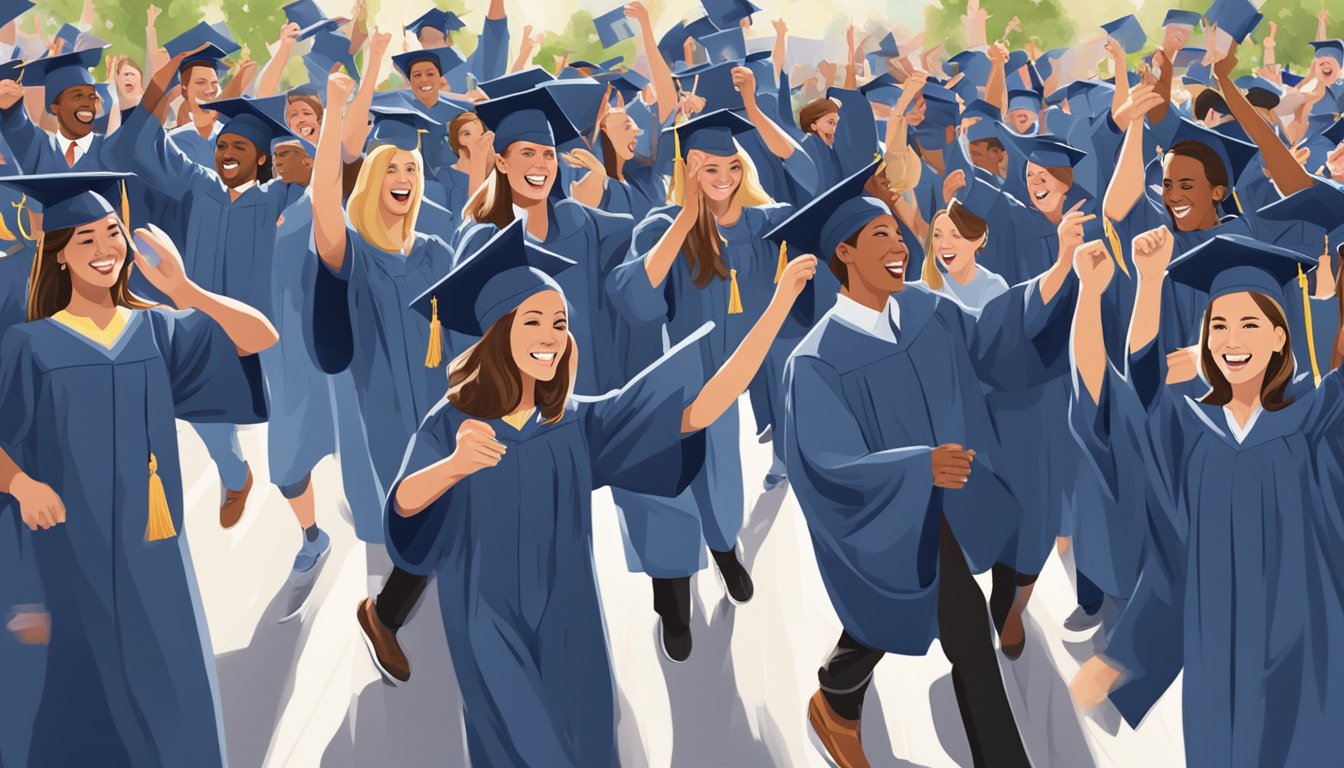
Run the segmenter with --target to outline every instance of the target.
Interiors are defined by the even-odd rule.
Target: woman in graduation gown
[[[522,222],[513,222],[415,303],[427,317],[436,310],[446,327],[480,340],[451,363],[447,398],[429,414],[409,445],[401,477],[392,488],[386,512],[388,549],[401,568],[439,575],[442,618],[464,700],[468,749],[474,766],[616,766],[613,683],[593,566],[591,500],[594,489],[607,485],[648,494],[674,495],[686,486],[705,460],[702,430],[729,409],[754,375],[799,293],[815,271],[815,257],[796,258],[784,273],[767,310],[720,369],[707,378],[699,346],[708,329],[692,335],[620,389],[598,397],[572,396],[577,340],[568,332],[566,296],[555,277],[574,264],[526,240]]]
[[[1152,546],[1137,590],[1112,632],[1105,653],[1086,662],[1072,685],[1076,701],[1088,708],[1109,697],[1131,725],[1137,725],[1182,669],[1185,758],[1190,766],[1324,765],[1338,761],[1338,725],[1344,717],[1344,673],[1333,658],[1344,639],[1344,595],[1333,559],[1339,551],[1339,513],[1324,502],[1313,462],[1323,437],[1344,424],[1344,379],[1336,368],[1314,388],[1293,388],[1294,342],[1283,308],[1297,298],[1296,274],[1314,267],[1316,260],[1242,236],[1220,235],[1171,262],[1175,234],[1163,228],[1143,234],[1132,243],[1139,285],[1129,343],[1132,354],[1126,376],[1107,363],[1101,299],[1115,266],[1103,247],[1076,262],[1081,282],[1073,342],[1075,395],[1070,417],[1077,439],[1099,477],[1108,485],[1138,482],[1148,487]],[[1164,307],[1161,284],[1177,280],[1210,297],[1201,322],[1200,367],[1208,387],[1163,387],[1155,344]]]
[[[348,204],[348,219],[342,204],[340,183],[343,117],[332,107],[323,121],[311,187],[314,250],[322,265],[317,269],[312,304],[315,354],[322,369],[333,375],[350,370],[381,500],[396,475],[406,442],[440,396],[447,339],[409,309],[410,302],[452,266],[452,251],[441,239],[418,232],[417,219],[424,182],[423,160],[419,152],[384,143],[367,154]],[[357,615],[381,671],[394,683],[408,680],[411,668],[395,637],[423,590],[427,580],[395,568],[377,599],[362,600]],[[327,81],[327,104],[343,104],[355,87],[351,78],[337,73]],[[380,514],[380,510],[352,510],[356,518]]]
[[[146,230],[136,231],[153,253],[133,252],[108,198],[118,199],[124,175],[20,176],[5,180],[44,203],[46,232],[32,279],[29,322],[9,329],[0,345],[0,445],[14,462],[0,473],[3,490],[16,498],[25,522],[35,529],[31,541],[52,626],[47,676],[29,760],[32,765],[223,766],[225,761],[213,659],[188,548],[182,536],[183,502],[175,419],[258,424],[266,419],[266,404],[257,353],[275,343],[278,335],[260,313],[235,301],[205,291],[189,279],[173,244]],[[147,305],[126,290],[133,257],[136,266],[180,311]]]

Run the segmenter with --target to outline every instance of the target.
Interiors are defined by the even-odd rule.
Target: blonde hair
[[[693,283],[699,288],[705,288],[714,277],[725,280],[729,279],[729,270],[722,257],[722,240],[714,215],[709,211],[706,198],[702,194],[700,201],[700,210],[694,226],[683,243],[682,250],[689,262]],[[735,159],[741,163],[743,168],[743,178],[733,194],[733,201],[744,207],[771,205],[775,202],[761,187],[755,167],[747,153],[738,146],[738,151],[730,160]],[[668,192],[669,201],[677,205],[684,205],[685,171],[683,162],[679,160],[674,167],[674,171]]]
[[[413,193],[409,210],[403,219],[400,240],[391,243],[380,215],[382,185],[387,173],[387,168],[396,153],[406,151],[392,145],[382,145],[370,151],[362,165],[347,204],[347,212],[352,226],[361,237],[375,247],[388,252],[401,252],[406,242],[413,236],[423,195],[424,179],[423,158],[418,150],[410,152],[416,163],[417,184]]]
[[[921,274],[923,282],[932,290],[937,291],[942,289],[944,285],[943,275],[937,264],[937,255],[933,248],[934,226],[940,217],[946,216],[962,237],[972,241],[986,237],[988,230],[987,222],[969,211],[959,201],[953,200],[946,209],[939,210],[931,217],[925,242],[925,251]],[[985,250],[984,242],[977,251],[977,256]]]

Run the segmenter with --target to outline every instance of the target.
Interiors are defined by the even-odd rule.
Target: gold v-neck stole
[[[513,427],[516,431],[520,431],[535,414],[536,408],[523,412],[519,412],[501,417],[503,421]]]
[[[113,319],[106,328],[101,328],[90,318],[73,315],[65,309],[53,314],[51,319],[63,325],[78,334],[94,342],[107,349],[111,349],[120,338],[127,325],[130,310],[123,307],[118,307]]]

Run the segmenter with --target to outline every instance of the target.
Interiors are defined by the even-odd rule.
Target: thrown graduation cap
[[[659,39],[657,46],[664,59],[669,65],[685,61],[684,48],[685,41],[689,36],[684,22],[679,21]]]
[[[577,131],[586,137],[595,128],[602,101],[607,92],[607,85],[591,78],[559,80],[542,84],[539,88],[547,90]]]
[[[81,30],[73,24],[65,23],[58,31],[55,37],[59,44],[57,47],[57,53],[68,53],[74,51],[77,42],[81,34]]]
[[[1043,98],[1037,91],[1025,89],[1011,89],[1008,94],[1008,111],[1027,110],[1033,112],[1038,112],[1042,109]]]
[[[25,70],[28,86],[42,85],[45,89],[45,100],[48,106],[66,89],[81,85],[93,85],[94,81],[90,70],[100,64],[103,54],[104,48],[91,48],[84,50],[35,60],[27,64]]]
[[[392,61],[405,78],[409,80],[411,71],[415,63],[425,61],[432,63],[438,69],[441,76],[446,75],[464,64],[465,60],[454,47],[441,47],[406,52],[393,56]]]
[[[663,129],[662,133],[671,141],[673,131],[679,140],[680,148],[684,158],[691,150],[698,150],[717,157],[731,157],[739,151],[733,137],[755,129],[753,125],[730,110],[722,109],[712,112],[699,115],[684,123]]]
[[[479,83],[478,87],[490,98],[498,98],[526,91],[544,83],[552,82],[556,79],[547,71],[539,66],[532,66],[485,82]]]
[[[714,111],[726,109],[739,110],[744,108],[743,97],[732,83],[732,69],[736,66],[736,62],[725,62],[718,64],[709,64],[689,69],[674,77],[684,93],[692,93],[705,99],[705,110]]]
[[[422,141],[421,134],[443,130],[443,124],[416,109],[385,106],[381,107],[370,107],[369,112],[373,122],[373,129],[369,139],[371,143],[392,145],[407,151],[418,151],[421,147]]]
[[[951,57],[943,66],[943,71],[950,77],[960,72],[967,79],[979,86],[983,86],[988,80],[991,69],[991,63],[988,57],[983,51],[973,50],[964,50]]]
[[[799,254],[810,253],[827,263],[833,258],[837,247],[875,219],[891,213],[887,206],[876,199],[864,196],[864,189],[869,179],[876,173],[879,163],[876,161],[822,193],[767,234],[764,239],[790,245],[789,250]]]
[[[865,55],[872,73],[887,73],[887,63],[889,59],[899,57],[901,53],[893,34],[889,32],[879,43],[877,49]]]
[[[1205,15],[1209,22],[1216,24],[1219,32],[1227,35],[1238,42],[1243,42],[1255,29],[1264,18],[1249,0],[1214,0]]]
[[[1165,17],[1163,23],[1163,27],[1174,26],[1182,26],[1193,27],[1199,25],[1202,17],[1198,12],[1186,10],[1169,9]]]
[[[698,41],[706,50],[711,63],[722,63],[732,61],[738,61],[744,58],[746,54],[746,45],[743,31],[739,28],[732,28],[703,37]]]
[[[595,17],[593,21],[599,40],[604,48],[609,48],[625,40],[636,37],[637,33],[636,25],[625,14],[625,6],[620,6],[613,10]]]
[[[1007,130],[1003,133],[1016,151],[1029,162],[1042,167],[1073,167],[1086,157],[1087,153],[1068,144],[1057,137],[1051,136],[1019,136]]]
[[[498,232],[487,242],[411,303],[410,307],[432,322],[438,320],[445,328],[478,338],[499,320],[533,295],[547,291],[563,292],[554,277],[576,263],[546,250],[526,238],[523,220],[517,219]]]
[[[706,16],[717,28],[725,30],[739,26],[740,22],[744,19],[748,19],[761,9],[748,0],[701,0]]]
[[[1344,65],[1344,41],[1337,39],[1331,39],[1327,40],[1314,41],[1309,44],[1314,48],[1316,58],[1321,58],[1325,57],[1333,59],[1341,65]]]
[[[432,8],[406,26],[406,30],[417,36],[425,29],[436,29],[446,35],[451,32],[459,30],[465,27],[465,23],[454,13],[436,8]]]
[[[320,32],[333,32],[349,20],[344,18],[328,18],[314,0],[296,0],[282,7],[288,22],[297,24],[300,28],[298,38],[302,40],[310,38]]]
[[[1199,85],[1209,88],[1214,87],[1213,79],[1212,66],[1199,63],[1190,66],[1182,77],[1182,82],[1186,85]]]
[[[1216,236],[1175,259],[1167,268],[1171,280],[1208,294],[1210,302],[1224,295],[1249,291],[1264,294],[1276,300],[1282,308],[1287,306],[1285,286],[1297,278],[1299,271],[1308,271],[1317,265],[1317,259],[1245,236],[1224,234]]]
[[[1206,128],[1182,117],[1171,141],[1171,149],[1186,141],[1194,141],[1205,145],[1214,150],[1222,160],[1229,175],[1229,183],[1235,183],[1246,167],[1258,152],[1258,148],[1254,145]]]
[[[1312,185],[1257,210],[1257,216],[1264,219],[1282,221],[1299,221],[1315,224],[1320,223],[1329,229],[1327,222],[1338,221],[1340,209],[1344,209],[1344,190],[1328,182],[1318,181]]]
[[[277,121],[263,108],[247,98],[231,98],[203,104],[204,108],[215,111],[227,119],[223,122],[220,135],[231,134],[245,139],[264,152],[276,138],[293,135],[282,122]]]
[[[48,232],[85,225],[102,219],[111,214],[119,214],[123,207],[123,183],[134,174],[102,172],[98,173],[71,173],[0,177],[0,184],[11,187],[35,200],[42,206],[44,230]]]
[[[604,73],[591,78],[604,85],[611,85],[614,93],[619,93],[627,105],[631,102],[650,84],[649,80],[636,71],[628,70],[628,71]]]
[[[16,19],[24,13],[36,6],[31,0],[3,0],[0,4],[0,27]]]
[[[201,22],[163,45],[170,57],[186,51],[190,51],[203,45],[208,46],[201,51],[188,57],[183,63],[183,68],[189,62],[199,59],[214,61],[241,50],[241,46],[227,33],[205,22]]]
[[[895,106],[903,93],[903,89],[899,85],[894,76],[887,72],[883,72],[872,80],[859,87],[859,91],[871,102],[891,107]]]
[[[580,135],[548,88],[539,87],[530,90],[477,103],[475,111],[487,128],[495,133],[493,147],[497,153],[503,153],[513,143],[523,141],[554,147],[562,145]]]
[[[1133,53],[1143,48],[1147,40],[1146,34],[1136,16],[1131,14],[1104,24],[1100,26],[1113,39],[1117,41],[1127,53]]]
[[[1304,81],[1305,77],[1291,72],[1289,65],[1285,64],[1281,73],[1281,77],[1286,87],[1295,88]]]

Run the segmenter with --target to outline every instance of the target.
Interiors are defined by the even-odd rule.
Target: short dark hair
[[[1193,114],[1199,120],[1204,120],[1209,111],[1214,111],[1222,115],[1230,114],[1230,110],[1223,96],[1215,90],[1205,89],[1196,97],[1193,108]]]
[[[987,148],[991,150],[1006,151],[1006,148],[998,138],[988,138],[970,142],[971,145],[980,144],[984,144]]]

